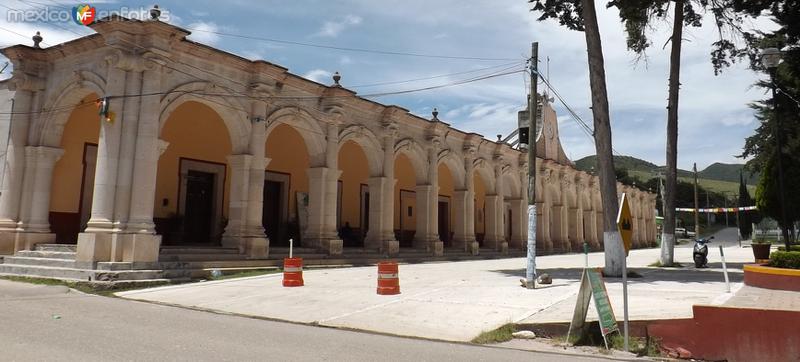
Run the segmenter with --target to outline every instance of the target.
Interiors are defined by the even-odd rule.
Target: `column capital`
[[[235,155],[231,155],[227,156],[227,160],[231,167],[236,169],[240,169],[249,168],[252,160],[253,156],[249,154],[237,154]]]
[[[158,139],[157,148],[158,148],[159,156],[164,154],[163,153],[165,152],[169,145],[169,142],[165,141],[161,139]]]
[[[45,161],[52,163],[54,163],[64,154],[64,150],[60,148],[41,146],[26,146],[25,149],[26,158],[30,159],[34,159],[38,162]]]

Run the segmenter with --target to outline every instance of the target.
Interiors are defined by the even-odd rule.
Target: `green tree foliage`
[[[752,216],[755,212],[751,211],[738,211],[739,228],[739,232],[742,238],[746,239],[750,239],[753,230],[752,226],[753,220]],[[740,175],[740,181],[738,207],[754,206],[754,202],[750,195],[748,190],[744,181],[744,177]]]
[[[789,234],[788,227],[798,220],[798,191],[800,187],[798,168],[800,164],[800,42],[800,3],[796,1],[778,1],[770,2],[751,0],[735,0],[734,4],[736,9],[753,14],[767,13],[778,25],[779,29],[768,33],[756,33],[750,40],[753,49],[771,47],[775,47],[783,50],[783,61],[774,72],[775,84],[772,83],[767,71],[760,61],[759,52],[750,52],[751,68],[765,75],[756,85],[769,91],[774,85],[777,91],[776,98],[771,97],[771,91],[767,99],[754,102],[751,106],[756,112],[756,118],[761,122],[754,135],[747,138],[741,157],[751,159],[746,163],[749,170],[761,173],[755,196],[757,205],[762,214],[778,220],[784,229],[784,235]],[[777,164],[777,157],[781,157],[783,165],[784,196],[786,201],[786,215],[788,220],[784,224],[781,219]],[[782,137],[783,148],[778,153],[775,137]]]

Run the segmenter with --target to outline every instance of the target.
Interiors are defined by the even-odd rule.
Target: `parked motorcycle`
[[[696,268],[703,268],[707,267],[708,246],[705,244],[710,243],[710,241],[715,238],[712,236],[706,239],[697,239],[694,246],[693,251],[693,258]]]

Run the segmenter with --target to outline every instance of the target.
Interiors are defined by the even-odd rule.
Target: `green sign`
[[[567,339],[569,342],[569,336],[573,335],[577,332],[584,333],[586,324],[585,322],[589,307],[590,299],[594,299],[596,309],[598,313],[600,328],[605,341],[606,335],[614,332],[618,332],[618,328],[617,324],[602,277],[599,270],[586,268],[583,271],[575,309],[568,333]]]
[[[591,284],[592,294],[598,314],[601,329],[604,336],[618,330],[618,326],[609,299],[608,294],[600,274],[597,270],[587,269],[586,271],[590,284]]]

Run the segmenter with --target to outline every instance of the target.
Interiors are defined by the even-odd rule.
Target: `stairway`
[[[98,284],[149,284],[182,282],[190,280],[190,275],[185,269],[184,263],[178,262],[164,262],[143,264],[99,262],[87,269],[75,262],[76,252],[76,245],[54,244],[37,244],[33,251],[22,250],[11,256],[5,256],[0,267],[0,275],[11,275],[38,278],[47,278],[78,282],[90,282]]]

